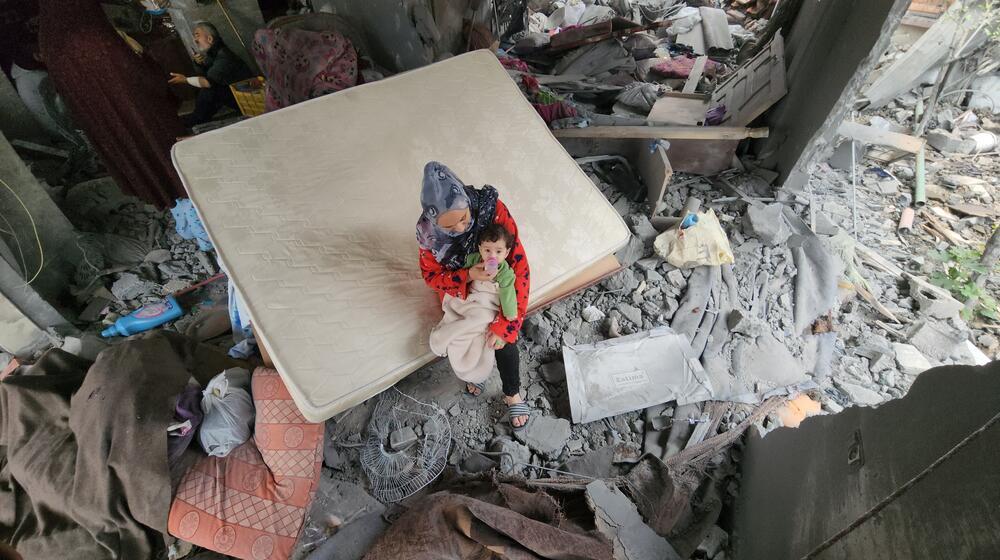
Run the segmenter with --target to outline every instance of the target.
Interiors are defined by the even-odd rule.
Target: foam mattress
[[[531,305],[535,307],[565,292],[576,278],[595,267],[627,242],[630,233],[617,213],[554,138],[493,55],[482,50],[393,77],[306,102],[180,142],[173,147],[173,161],[225,268],[243,297],[256,330],[304,417],[320,422],[380,392],[434,358],[428,347],[428,333],[441,316],[439,302],[420,277],[414,228],[420,213],[419,196],[423,165],[431,159],[446,163],[469,185],[494,184],[517,223],[531,268]]]

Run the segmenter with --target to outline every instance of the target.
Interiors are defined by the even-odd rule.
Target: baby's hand
[[[470,268],[468,273],[470,280],[483,281],[492,281],[495,274],[491,275],[486,272],[484,263],[480,262]]]

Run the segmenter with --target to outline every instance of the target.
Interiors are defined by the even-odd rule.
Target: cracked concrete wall
[[[20,256],[12,265],[21,275],[33,276],[39,265],[43,263],[42,270],[31,286],[49,301],[56,301],[66,288],[82,255],[76,241],[76,234],[72,225],[15,151],[4,135],[0,134],[0,176],[11,190],[0,185],[0,227],[11,232],[0,235],[0,242],[6,243],[11,252]],[[0,283],[0,289],[6,292],[9,287]],[[35,236],[33,228],[37,228],[39,240]]]
[[[10,138],[37,141],[44,141],[46,137],[37,121],[19,96],[13,83],[4,72],[0,72],[0,133]]]
[[[764,124],[770,127],[770,136],[754,143],[753,148],[764,167],[776,169],[785,188],[798,192],[807,182],[809,164],[821,160],[832,151],[837,130],[881,55],[888,48],[892,34],[897,27],[909,4],[909,0],[799,0],[801,5],[786,39],[785,51],[787,74],[788,94],[763,117]]]
[[[736,560],[801,558],[927,467],[1000,410],[1000,361],[983,366],[945,366],[921,373],[905,398],[873,408],[852,407],[839,414],[809,418],[798,429],[778,429],[762,439],[753,432],[747,444],[732,536]],[[877,515],[818,557],[825,559],[878,558],[882,560],[957,558],[993,558],[1000,549],[1000,510],[995,503],[1000,491],[996,449],[1000,449],[1000,426],[993,426]]]

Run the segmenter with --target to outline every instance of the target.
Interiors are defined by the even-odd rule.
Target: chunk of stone
[[[687,281],[680,269],[674,269],[669,271],[666,275],[667,280],[674,286],[681,290],[682,290],[686,287]]]
[[[660,234],[652,225],[648,217],[641,214],[630,216],[629,220],[632,232],[637,237],[643,242],[646,247],[651,247],[654,239]]]
[[[570,422],[561,418],[555,418],[536,414],[531,416],[528,423],[523,430],[514,434],[516,438],[538,454],[550,458],[558,457],[571,434]]]
[[[625,269],[604,280],[603,284],[606,289],[613,292],[620,293],[631,292],[639,286],[639,281],[631,270]]]
[[[605,316],[604,312],[592,305],[583,309],[582,314],[582,318],[589,323],[596,322],[602,320]]]
[[[638,260],[635,264],[641,269],[645,271],[654,270],[657,268],[662,261],[659,257],[649,257]]]
[[[496,453],[501,453],[500,458],[500,466],[501,472],[508,474],[521,472],[525,464],[530,464],[531,458],[531,452],[528,447],[506,437],[497,437],[492,440],[489,447],[490,451]]]
[[[942,153],[949,153],[968,154],[973,152],[976,148],[976,144],[975,140],[963,138],[957,134],[946,131],[942,129],[935,129],[925,133],[925,138],[928,144]]]
[[[758,239],[766,245],[776,245],[785,242],[792,233],[783,215],[783,204],[775,203],[767,205],[753,204],[748,206],[743,222],[745,233]]]
[[[926,356],[938,361],[942,361],[950,357],[958,347],[966,338],[963,333],[959,332],[942,322],[932,321],[927,321],[912,330],[909,342]]]
[[[171,260],[172,256],[170,250],[166,249],[155,249],[146,254],[144,261],[159,264]]]
[[[607,478],[611,476],[614,449],[611,445],[589,451],[581,456],[572,458],[565,463],[562,470],[580,475],[597,478]]]
[[[816,212],[815,217],[815,233],[823,235],[836,235],[839,230],[839,228],[825,212]]]
[[[860,385],[835,378],[834,382],[837,387],[847,394],[851,401],[858,405],[865,406],[871,406],[879,404],[883,401],[882,395],[870,389]]]
[[[909,279],[910,291],[912,297],[916,302],[921,312],[931,317],[942,319],[946,319],[956,316],[963,308],[963,304],[951,296],[950,292],[912,275]]]
[[[656,534],[649,526],[645,524],[636,507],[620,489],[608,487],[602,480],[596,480],[587,485],[585,496],[588,505],[595,514],[595,524],[598,531],[612,543],[615,558],[631,560],[646,559],[671,560],[680,560],[680,557],[667,540]]]
[[[553,332],[553,328],[550,322],[541,314],[537,314],[526,319],[524,323],[524,328],[526,336],[536,343],[543,345],[547,343]]]
[[[635,325],[640,327],[642,324],[642,311],[639,309],[631,305],[623,303],[619,303],[616,308],[622,315],[624,317]]]
[[[628,243],[623,249],[619,250],[616,256],[623,267],[628,268],[645,256],[646,249],[645,245],[641,239],[633,235],[630,238]]]
[[[132,300],[147,295],[159,295],[161,287],[157,284],[143,280],[133,273],[121,273],[121,277],[112,284],[111,291],[118,300]]]
[[[404,426],[404,427],[394,431],[389,436],[391,448],[396,451],[401,451],[407,449],[418,442],[418,437],[412,427]]]

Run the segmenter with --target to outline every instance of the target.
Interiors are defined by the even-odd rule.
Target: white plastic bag
[[[252,398],[248,391],[250,384],[250,373],[244,368],[232,368],[226,370],[213,378],[204,390],[201,405],[204,415],[198,437],[202,447],[209,455],[223,457],[251,437],[255,414]]]
[[[715,266],[734,263],[734,256],[728,238],[713,210],[709,208],[708,212],[698,213],[696,222],[686,229],[672,227],[654,239],[654,251],[670,264],[678,268],[693,268],[699,266]]]

